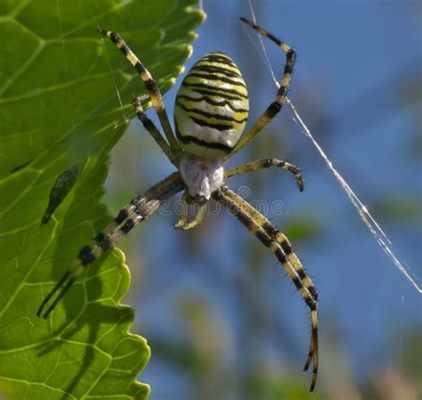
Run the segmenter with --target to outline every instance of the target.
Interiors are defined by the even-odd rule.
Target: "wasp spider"
[[[295,175],[299,189],[304,190],[300,169],[289,163],[276,159],[267,159],[254,161],[238,167],[223,169],[224,162],[248,144],[270,122],[283,106],[291,79],[296,56],[294,51],[289,46],[249,20],[240,18],[245,23],[276,44],[286,54],[286,64],[275,99],[245,134],[241,135],[245,127],[249,111],[248,95],[245,83],[240,71],[231,58],[221,52],[208,53],[196,63],[185,77],[177,94],[174,113],[175,135],[170,124],[160,92],[150,73],[117,33],[99,29],[100,34],[108,37],[125,56],[137,71],[146,88],[149,99],[158,116],[165,137],[143,111],[140,97],[133,102],[137,116],[168,158],[178,170],[134,199],[120,211],[114,220],[87,245],[81,249],[74,264],[63,276],[45,298],[38,311],[38,316],[47,317],[72,285],[83,273],[85,269],[135,226],[156,212],[162,202],[179,192],[184,190],[183,201],[187,204],[196,204],[195,214],[189,218],[186,211],[175,226],[182,229],[191,229],[201,222],[207,202],[212,198],[226,208],[267,247],[271,249],[299,291],[310,310],[311,332],[309,351],[304,370],[312,364],[312,379],[310,390],[314,389],[317,377],[318,361],[317,316],[317,292],[285,235],[272,226],[269,220],[229,188],[225,183],[226,178],[236,175],[271,167],[277,167],[287,170]]]

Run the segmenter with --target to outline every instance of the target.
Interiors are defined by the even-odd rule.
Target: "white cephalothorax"
[[[181,159],[179,169],[182,178],[187,187],[190,196],[203,200],[209,200],[211,196],[211,193],[218,189],[223,185],[224,179],[224,169],[221,163],[217,161],[203,159],[186,153]]]

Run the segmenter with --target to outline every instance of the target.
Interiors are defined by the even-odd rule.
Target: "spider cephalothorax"
[[[191,197],[203,203],[209,200],[212,193],[223,185],[224,181],[224,169],[222,163],[216,160],[208,160],[189,154],[184,154],[181,159],[179,167],[180,174],[186,186],[186,190]]]
[[[240,18],[244,22],[275,43],[286,55],[286,63],[275,99],[246,132],[242,135],[249,113],[249,107],[247,89],[240,70],[228,56],[220,52],[210,53],[199,60],[186,75],[176,96],[175,113],[175,135],[170,124],[160,92],[150,73],[117,33],[100,29],[100,33],[108,37],[126,57],[138,72],[145,85],[148,97],[159,118],[165,137],[145,113],[141,104],[142,97],[135,99],[134,104],[137,116],[175,167],[177,171],[131,201],[102,232],[98,233],[92,242],[81,249],[73,266],[67,270],[43,301],[38,311],[38,315],[46,318],[75,281],[82,275],[83,271],[136,225],[157,211],[163,201],[184,190],[183,201],[200,206],[192,219],[185,213],[176,224],[177,228],[191,229],[201,222],[207,202],[212,198],[226,208],[266,246],[272,250],[302,296],[311,313],[311,336],[308,356],[305,366],[305,370],[312,366],[311,391],[316,384],[318,365],[317,292],[285,235],[272,226],[269,220],[250,204],[225,185],[225,180],[232,176],[271,167],[279,167],[294,174],[300,190],[304,188],[300,170],[295,166],[279,159],[263,159],[225,170],[222,165],[227,159],[247,145],[280,110],[284,104],[295,61],[295,52],[286,44],[250,21]]]

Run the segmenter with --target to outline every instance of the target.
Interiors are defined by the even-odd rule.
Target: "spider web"
[[[385,232],[371,214],[368,209],[353,190],[342,175],[335,167],[333,163],[315,138],[299,113],[297,109],[288,97],[286,101],[292,112],[292,120],[300,127],[301,131],[312,143],[346,194],[359,216],[371,233],[378,244],[409,283],[416,289],[419,294],[422,294],[422,284],[412,271],[410,267],[405,265],[395,254],[392,243]],[[258,50],[262,53],[264,58],[265,64],[269,71],[275,86],[279,89],[279,83],[276,78],[275,74],[267,53],[262,36],[258,34],[259,46]],[[249,7],[251,12],[252,20],[258,24],[251,0],[248,0]],[[254,45],[256,44],[251,40]]]

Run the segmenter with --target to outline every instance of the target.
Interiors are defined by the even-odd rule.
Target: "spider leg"
[[[134,198],[125,208],[121,209],[115,218],[102,232],[98,233],[92,242],[81,249],[73,266],[67,271],[48,294],[42,302],[37,312],[37,316],[47,318],[61,299],[71,287],[76,280],[78,280],[88,266],[96,260],[105,252],[118,242],[121,236],[125,235],[132,230],[134,226],[143,221],[157,211],[163,201],[171,197],[178,192],[184,189],[184,185],[179,174],[176,172],[166,178],[142,194]]]
[[[138,97],[134,99],[133,103],[137,117],[141,122],[146,130],[150,133],[153,138],[157,143],[170,161],[178,168],[178,161],[176,157],[171,148],[163,137],[151,119],[145,113],[141,103],[142,97]]]
[[[307,360],[305,366],[306,371],[312,363],[312,378],[310,388],[311,392],[314,388],[316,383],[318,370],[318,329],[317,306],[317,292],[311,280],[305,271],[299,259],[293,251],[289,242],[285,235],[272,226],[269,220],[243,199],[226,186],[222,186],[221,188],[213,193],[212,197],[226,208],[261,241],[264,245],[272,250],[277,258],[280,262],[298,290],[301,294],[311,313],[311,333],[310,346]]]
[[[149,72],[138,58],[120,36],[117,32],[108,31],[98,27],[98,31],[101,35],[109,37],[110,39],[137,71],[141,79],[144,83],[147,93],[151,101],[153,107],[157,112],[160,122],[170,146],[177,159],[181,153],[181,149],[175,137],[168,118],[162,96],[157,84]]]
[[[296,54],[294,50],[284,42],[278,39],[270,33],[252,22],[242,17],[240,19],[245,23],[276,44],[286,55],[286,63],[283,74],[279,82],[279,88],[276,95],[276,99],[270,104],[264,112],[255,122],[249,130],[244,134],[242,136],[237,144],[230,154],[226,156],[226,159],[232,156],[248,144],[280,111],[286,99],[288,89],[291,79],[296,58]]]
[[[296,166],[286,161],[273,158],[274,159],[265,159],[253,161],[237,167],[230,168],[225,170],[225,177],[228,178],[233,176],[260,170],[265,168],[276,167],[281,168],[288,171],[295,175],[296,181],[300,191],[303,191],[304,187],[302,175],[301,170]]]

